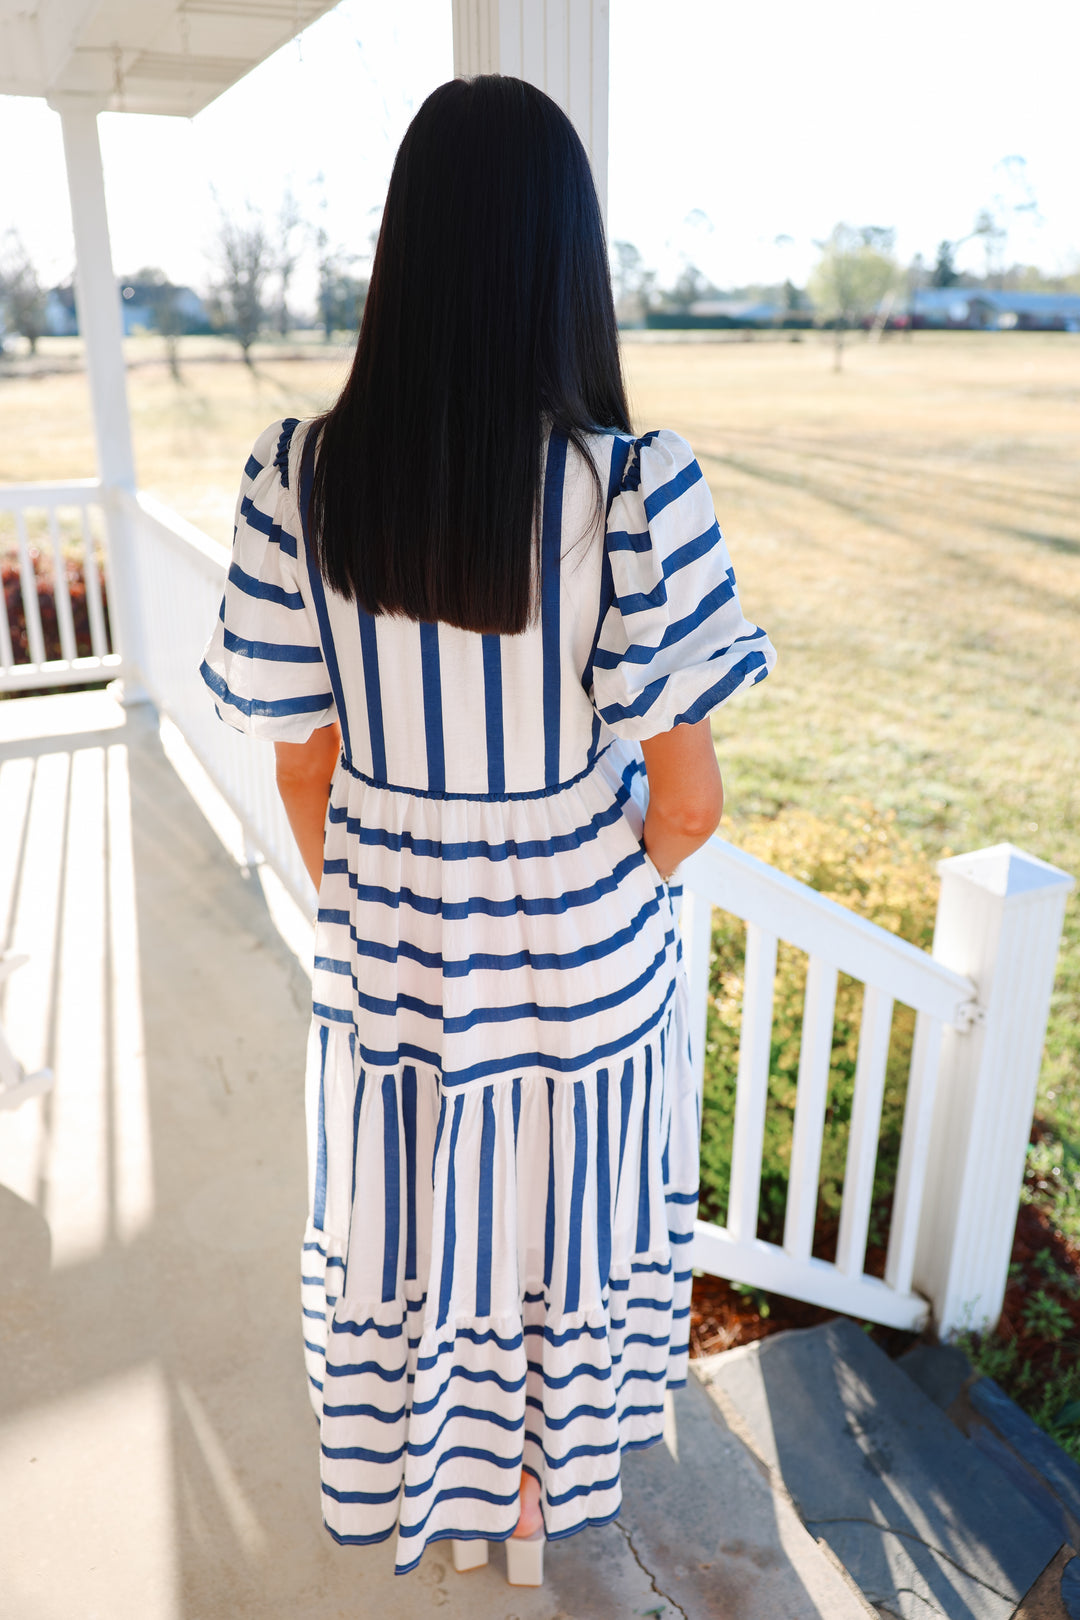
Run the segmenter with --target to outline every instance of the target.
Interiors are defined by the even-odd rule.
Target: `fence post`
[[[945,1030],[932,1127],[931,1146],[916,1248],[913,1284],[931,1299],[934,1322],[942,1338],[961,1329],[987,1330],[995,1325],[1003,1299],[1066,899],[1074,881],[1069,875],[1007,843],[940,861],[941,888],[933,947],[933,957],[973,980],[979,999],[967,1028]]]

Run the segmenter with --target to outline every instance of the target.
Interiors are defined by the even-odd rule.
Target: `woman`
[[[303,1254],[304,1329],[312,1396],[321,1424],[324,1522],[339,1542],[379,1542],[397,1526],[397,1570],[412,1570],[429,1542],[451,1537],[459,1569],[486,1561],[488,1539],[507,1540],[511,1579],[538,1584],[542,1543],[618,1514],[620,1451],[660,1438],[664,1391],[685,1379],[697,1171],[698,1109],[688,1057],[673,872],[716,828],[723,797],[707,716],[726,697],[766,676],[774,655],[765,634],[744,620],[706,486],[688,445],[672,432],[630,433],[600,214],[585,153],[568,119],[541,91],[508,77],[446,83],[416,114],[395,161],[354,366],[339,400],[322,419],[268,428],[245,467],[228,586],[202,671],[224,721],[276,744],[278,789],[319,896],[308,1088],[311,1207]]]

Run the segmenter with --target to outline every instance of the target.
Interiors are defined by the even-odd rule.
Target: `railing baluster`
[[[109,650],[102,600],[101,586],[95,551],[95,544],[89,521],[88,509],[84,504],[80,509],[81,530],[83,543],[83,574],[90,630],[92,656],[103,657]]]
[[[836,1264],[844,1274],[855,1278],[863,1274],[880,1127],[880,1120],[892,1023],[893,998],[877,986],[865,986],[839,1227]]]
[[[833,1027],[838,976],[836,969],[817,956],[809,957],[800,1048],[796,1106],[785,1217],[783,1248],[796,1260],[810,1257],[815,1222],[825,1109],[827,1101]]]
[[[22,606],[20,623],[6,600],[0,613],[0,691],[31,692],[54,685],[77,687],[119,671],[120,659],[110,651],[104,592],[106,577],[98,566],[90,508],[102,509],[100,486],[90,479],[60,484],[0,485],[0,513],[10,513],[14,526],[15,544],[14,561],[17,568]],[[90,637],[89,658],[81,650],[76,628],[75,605],[64,552],[65,532],[60,511],[78,511],[79,534],[73,555],[81,557]],[[41,542],[42,557],[51,557],[52,598],[55,611],[57,646],[46,643],[42,593],[51,587],[38,576],[32,561],[30,514],[43,514],[49,537]],[[21,637],[25,630],[25,647],[18,645],[19,661],[15,661],[16,624]]]
[[[689,1041],[699,1100],[703,1094],[705,1047],[708,1004],[708,987],[712,940],[712,907],[705,896],[686,888],[683,897],[681,919],[683,943],[687,967],[689,1011]]]
[[[48,520],[53,560],[54,580],[53,585],[54,601],[61,648],[61,657],[70,662],[77,656],[77,651],[71,603],[56,506],[51,504],[48,509]]]
[[[940,1020],[921,1012],[917,1017],[895,1189],[884,1280],[891,1286],[906,1293],[911,1287],[917,1232],[929,1152],[931,1123],[942,1044],[943,1026]]]
[[[36,576],[31,562],[24,514],[22,508],[17,508],[14,513],[19,557],[20,579],[29,658],[31,663],[40,665],[45,659],[45,652]]]
[[[0,572],[0,670],[7,671],[13,663],[13,652],[7,606],[7,593],[2,580],[2,572]],[[0,547],[0,560],[3,556],[3,551]]]
[[[732,1152],[732,1166],[727,1225],[728,1231],[737,1239],[750,1240],[756,1236],[764,1130],[770,1064],[774,987],[777,952],[777,937],[752,923],[747,923],[743,997]]]

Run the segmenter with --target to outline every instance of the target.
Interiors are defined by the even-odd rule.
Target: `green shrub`
[[[752,819],[725,830],[734,843],[867,918],[923,948],[931,945],[938,884],[927,857],[899,831],[893,815],[848,802],[830,822],[804,811],[787,811],[773,819]],[[715,911],[706,1040],[701,1169],[703,1217],[724,1222],[730,1189],[732,1136],[743,985],[745,927],[737,918]],[[777,1242],[782,1235],[796,1094],[807,956],[782,942],[778,954],[758,1229],[759,1236]],[[816,1252],[830,1253],[840,1207],[856,1065],[863,986],[842,974],[838,986],[828,1100],[822,1150]],[[895,1007],[874,1186],[870,1249],[884,1244],[896,1167],[914,1028],[914,1014],[907,1007]]]
[[[1043,1289],[1038,1289],[1028,1297],[1023,1309],[1024,1328],[1031,1334],[1050,1341],[1063,1339],[1073,1327],[1072,1316],[1066,1307]]]
[[[993,1378],[1074,1461],[1080,1462],[1080,1361],[1073,1347],[1056,1348],[1047,1362],[1023,1355],[1016,1338],[1007,1339],[996,1332],[980,1336],[970,1333],[961,1334],[956,1340],[977,1374]]]

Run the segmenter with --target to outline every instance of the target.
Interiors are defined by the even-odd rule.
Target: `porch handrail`
[[[0,510],[20,510],[28,507],[47,509],[51,507],[101,504],[104,498],[102,482],[95,478],[58,481],[43,481],[0,484]]]
[[[116,498],[122,510],[137,518],[141,513],[157,526],[157,532],[173,550],[182,555],[210,581],[223,588],[229,558],[221,545],[163,501],[143,490],[133,495],[127,491],[117,490]]]
[[[253,743],[219,720],[197,670],[222,597],[229,558],[227,550],[155,496],[114,491],[117,512],[131,536],[130,554],[136,562],[141,679],[158,709],[176,725],[194,755],[241,824],[250,861],[264,858],[300,907],[312,912],[316,895],[293,838],[275,785],[273,748],[267,743]]]
[[[690,890],[741,919],[770,927],[778,937],[864,983],[887,987],[896,1000],[949,1024],[963,1027],[971,1018],[977,997],[972,981],[917,947],[717,835],[683,865],[683,881]]]
[[[988,1324],[1000,1309],[1069,876],[1008,845],[945,861],[933,953],[927,953],[717,836],[684,863],[681,929],[688,965],[691,1046],[699,1090],[703,1084],[714,905],[745,921],[746,941],[727,1224],[697,1223],[688,1265],[883,1323],[918,1329],[932,1311],[938,1331]],[[124,578],[108,581],[123,598],[131,648],[124,680],[137,671],[241,822],[250,852],[259,852],[306,911],[315,900],[274,785],[273,749],[241,737],[217,720],[198,675],[199,658],[221,599],[229,560],[228,551],[155,498],[83,481],[0,488],[0,511],[34,507],[83,506],[82,520],[97,501],[123,542]],[[781,940],[806,953],[808,959],[783,1237],[777,1244],[757,1237],[770,1073],[777,952]],[[813,1253],[839,975],[846,974],[864,986],[835,1259]],[[895,1003],[913,1008],[916,1016],[883,1278],[864,1271]]]

